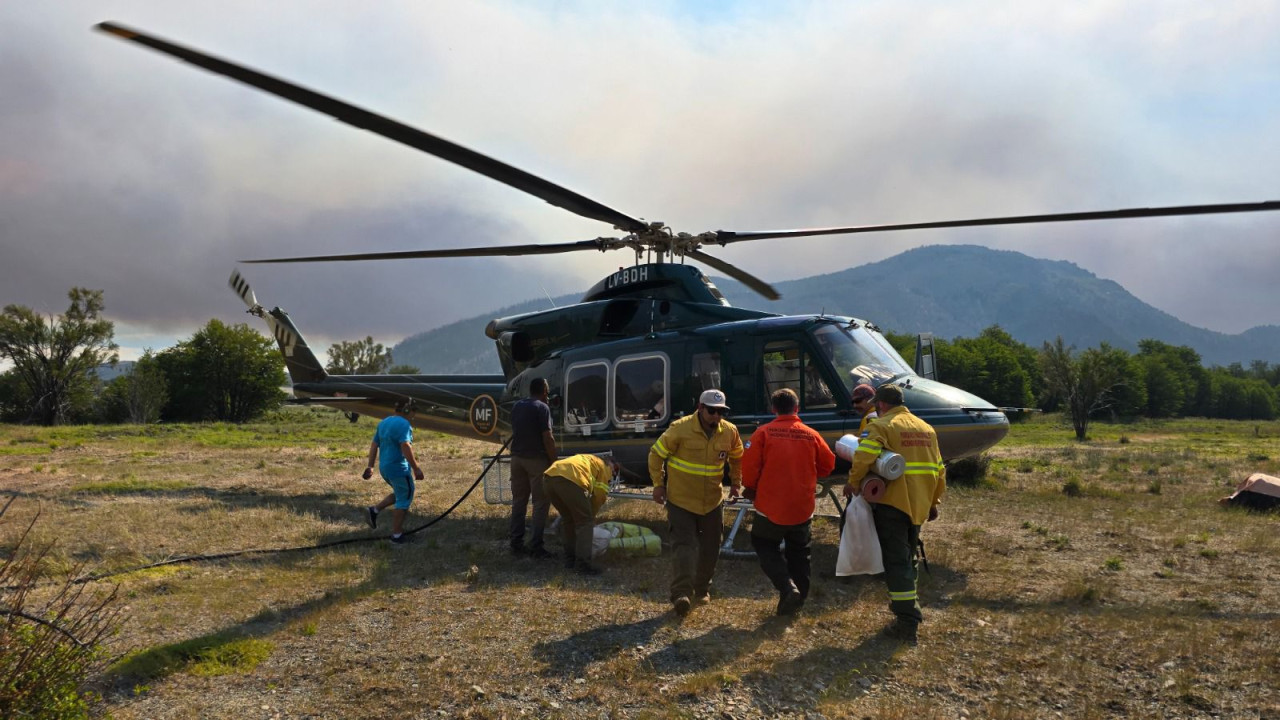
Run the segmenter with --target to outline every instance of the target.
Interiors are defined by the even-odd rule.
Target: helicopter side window
[[[609,364],[603,361],[593,361],[571,366],[566,372],[565,390],[563,399],[565,424],[567,429],[588,432],[593,428],[604,428],[608,423],[608,382]]]
[[[669,375],[667,358],[662,354],[618,359],[614,366],[614,422],[618,425],[639,425],[660,424],[669,414]]]

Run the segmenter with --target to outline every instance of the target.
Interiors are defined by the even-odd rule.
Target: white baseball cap
[[[715,407],[729,409],[729,407],[726,403],[726,396],[722,391],[715,389],[704,390],[699,399],[699,404],[709,407]]]

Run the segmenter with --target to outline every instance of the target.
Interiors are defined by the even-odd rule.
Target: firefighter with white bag
[[[875,399],[878,419],[871,424],[853,453],[845,497],[868,501],[882,559],[891,608],[897,619],[886,631],[887,636],[912,644],[916,642],[918,625],[923,620],[917,594],[917,572],[915,552],[923,523],[938,518],[938,505],[945,490],[945,470],[933,428],[913,414],[903,403],[903,390],[896,385],[884,385],[877,389]],[[858,502],[851,501],[846,516],[846,525],[841,547],[843,556],[846,537],[853,543],[860,536],[866,538],[865,513]],[[886,482],[879,480],[882,474],[891,474],[900,467],[902,476]],[[868,543],[861,541],[857,550],[865,550]],[[868,475],[874,468],[878,469],[876,475]],[[894,460],[890,453],[902,456]],[[842,573],[838,562],[837,575]]]

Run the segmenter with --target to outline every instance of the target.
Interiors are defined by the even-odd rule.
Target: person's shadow
[[[671,621],[669,615],[661,614],[647,619],[631,623],[607,625],[591,628],[559,640],[540,643],[533,647],[531,653],[534,658],[545,663],[547,667],[543,674],[547,676],[581,677],[589,665],[609,659],[629,649],[644,646],[650,641],[657,630]]]
[[[686,639],[673,640],[659,650],[650,654],[642,661],[654,672],[662,674],[681,674],[700,671],[724,665],[758,647],[767,636],[758,629],[752,630],[721,624],[699,636]]]

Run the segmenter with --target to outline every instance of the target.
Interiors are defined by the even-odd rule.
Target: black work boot
[[[890,639],[898,641],[911,646],[918,645],[917,624],[909,621],[898,619],[883,630],[883,635]]]
[[[784,592],[780,593],[780,599],[777,606],[776,614],[780,616],[787,616],[795,614],[804,604],[804,599],[799,590],[792,586]]]

